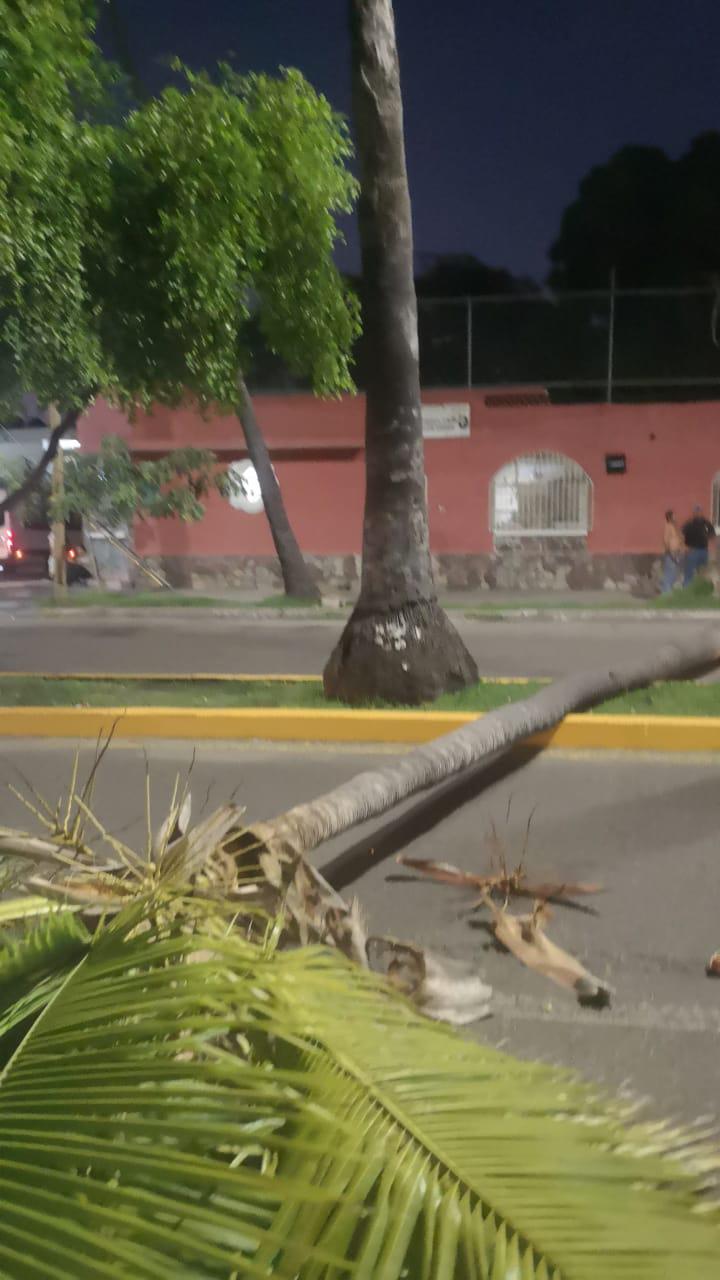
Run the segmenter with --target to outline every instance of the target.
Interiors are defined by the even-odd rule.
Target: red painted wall
[[[471,438],[463,440],[425,440],[432,550],[438,553],[491,552],[493,540],[488,525],[489,481],[497,469],[518,455],[544,450],[562,452],[582,466],[594,482],[593,525],[587,545],[595,553],[652,552],[659,550],[664,510],[671,505],[683,520],[697,502],[709,511],[713,476],[720,471],[720,407],[719,403],[487,407],[483,390],[452,389],[423,393],[426,403],[469,402],[471,406]],[[363,397],[321,402],[308,395],[257,395],[256,410],[270,448],[291,521],[303,550],[312,555],[360,552],[364,484]],[[214,417],[204,422],[196,411],[158,409],[130,426],[123,416],[100,401],[80,424],[82,447],[94,451],[104,433],[124,434],[141,457],[189,444],[213,448],[224,461],[247,456],[240,429],[234,418]],[[205,519],[191,526],[174,521],[140,522],[136,544],[141,555],[272,555],[272,544],[264,516],[240,513],[215,494],[209,503]],[[628,462],[626,475],[606,476],[605,453],[625,453]]]

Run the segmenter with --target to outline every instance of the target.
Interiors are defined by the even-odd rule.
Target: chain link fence
[[[634,400],[720,398],[719,294],[711,288],[623,290],[553,293],[539,293],[456,299],[419,299],[419,320],[421,375],[424,386],[538,387],[548,391],[552,400]]]
[[[720,292],[710,287],[653,289],[611,289],[582,292],[509,294],[482,297],[418,298],[421,382],[424,387],[532,388],[554,402],[720,399]],[[258,340],[253,345],[256,359],[248,380],[254,390],[286,392],[310,389],[308,382],[292,375]],[[356,348],[354,374],[359,389],[365,385],[362,337]]]

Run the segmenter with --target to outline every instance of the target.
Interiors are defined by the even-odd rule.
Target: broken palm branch
[[[86,803],[87,787],[79,788],[77,760],[70,781],[76,792],[53,810],[35,790],[27,806],[54,835],[49,839],[4,830],[0,850],[34,866],[14,883],[26,891],[0,905],[0,925],[18,925],[62,912],[73,912],[88,938],[127,910],[145,909],[156,922],[201,921],[203,926],[256,937],[271,927],[277,942],[287,948],[322,942],[335,948],[364,968],[370,964],[430,1017],[462,1025],[488,1015],[491,991],[469,967],[425,953],[420,947],[375,937],[369,948],[363,916],[356,901],[346,903],[307,861],[248,845],[241,807],[233,804],[223,806],[191,827],[191,795],[176,781],[167,815],[153,836],[148,792],[146,799],[146,851],[144,857],[110,832]],[[85,843],[84,827],[93,827],[99,838],[97,846]]]
[[[613,989],[592,974],[575,958],[551,940],[543,930],[543,921],[550,915],[544,903],[538,903],[532,913],[517,916],[498,906],[488,894],[485,899],[491,914],[491,927],[497,941],[517,958],[522,964],[559,985],[574,991],[580,1003],[602,1007],[609,1005]]]
[[[488,1015],[491,990],[468,966],[425,953],[421,947],[376,937],[369,947],[364,920],[357,901],[346,902],[308,862],[248,844],[241,806],[226,804],[191,827],[192,800],[188,785],[176,780],[167,814],[156,833],[152,834],[150,795],[146,792],[146,852],[144,857],[108,831],[86,801],[88,786],[79,787],[77,758],[70,777],[74,793],[53,809],[33,787],[31,800],[16,792],[54,838],[39,838],[9,830],[0,832],[0,851],[34,864],[20,882],[27,892],[0,905],[0,924],[17,924],[69,908],[92,934],[122,912],[144,903],[156,919],[202,918],[206,926],[214,915],[223,925],[250,937],[267,928],[270,921],[279,942],[285,947],[321,943],[335,947],[361,966],[381,972],[428,1016],[462,1025]],[[100,839],[96,847],[85,842],[84,827],[92,826]],[[90,777],[97,776],[96,760]]]
[[[625,691],[711,669],[720,665],[720,631],[709,631],[684,644],[667,645],[650,657],[566,677],[525,699],[499,708],[460,728],[391,761],[377,769],[365,771],[312,801],[300,804],[272,820],[254,823],[247,835],[248,843],[261,846],[267,851],[292,857],[307,854],[329,839],[390,810],[407,799],[485,761],[495,758],[555,727],[567,714],[585,710]]]
[[[191,797],[187,780],[183,787],[177,778],[167,815],[155,834],[151,828],[149,782],[146,797],[146,848],[141,854],[105,827],[89,803],[99,764],[107,750],[108,742],[99,746],[86,784],[79,786],[77,757],[74,761],[67,798],[53,807],[28,783],[30,797],[12,788],[48,834],[41,836],[0,828],[0,865],[12,872],[8,887],[21,894],[4,902],[0,922],[7,924],[45,915],[63,905],[76,913],[90,930],[143,900],[151,911],[167,912],[170,900],[175,914],[204,912],[249,933],[266,928],[268,921],[282,920],[282,936],[286,946],[322,942],[337,948],[366,968],[365,927],[357,902],[347,903],[306,860],[269,851],[247,839],[243,808],[232,803],[221,807],[191,827]],[[87,828],[95,832],[93,843],[85,838]]]
[[[504,869],[496,873],[476,874],[464,871],[447,862],[411,857],[400,853],[395,859],[398,864],[416,871],[436,882],[476,890],[483,894],[496,894],[505,899],[513,896],[530,898],[536,900],[568,900],[578,896],[598,894],[603,891],[603,886],[595,883],[565,881],[529,882],[524,867],[519,867],[511,873]]]

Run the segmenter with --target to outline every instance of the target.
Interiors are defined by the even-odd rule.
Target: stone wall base
[[[173,587],[204,590],[232,589],[261,592],[268,596],[283,593],[283,582],[277,557],[223,556],[172,556],[168,557],[145,557],[145,562],[151,567],[161,571]],[[305,559],[323,593],[332,592],[336,594],[354,596],[359,591],[360,556],[306,556]]]
[[[585,547],[553,540],[552,544],[499,547],[494,554],[443,554],[432,557],[439,592],[533,592],[604,591],[649,596],[657,592],[661,568],[660,557],[651,554],[591,555]],[[278,560],[272,557],[214,556],[150,557],[147,562],[162,572],[175,587],[205,591],[232,589],[259,592],[269,596],[282,593],[283,587]],[[352,598],[358,594],[360,582],[360,557],[355,555],[340,556],[305,556],[323,594]],[[711,576],[716,577],[717,567],[711,564]]]

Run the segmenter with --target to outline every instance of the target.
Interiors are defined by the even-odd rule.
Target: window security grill
[[[561,454],[549,452],[540,452],[516,458],[502,467],[494,476],[490,485],[490,529],[498,537],[549,537],[586,535],[591,527],[592,485],[588,476],[578,464]]]

